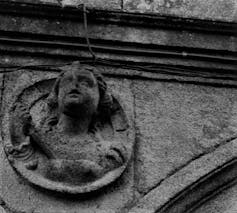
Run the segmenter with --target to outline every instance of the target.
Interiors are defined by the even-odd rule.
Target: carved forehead
[[[90,66],[86,65],[82,65],[78,62],[75,62],[70,65],[69,65],[62,67],[61,66],[62,73],[59,77],[59,78],[63,78],[65,76],[72,75],[81,77],[86,76],[90,77],[95,78],[96,81],[98,76],[100,76],[100,73],[94,68]]]

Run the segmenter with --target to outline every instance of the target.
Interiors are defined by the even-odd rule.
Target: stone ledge
[[[68,7],[68,6],[72,7],[76,7],[82,4],[86,4],[84,5],[89,8],[93,8],[109,10],[120,10],[122,5],[121,0],[112,0],[108,1],[104,0],[11,0],[11,2],[29,3],[33,4],[37,4],[39,5],[44,4],[55,5],[59,5],[63,7]]]
[[[165,15],[170,16],[186,18],[192,18],[204,20],[220,21],[229,22],[237,22],[237,2],[234,0],[208,0],[204,1],[200,0],[123,0],[112,0],[108,1],[104,0],[11,0],[8,2],[15,2],[36,4],[59,5],[63,7],[76,7],[79,5],[84,3],[88,8],[104,9],[109,11],[117,10],[129,12],[133,13],[135,12],[147,14]]]

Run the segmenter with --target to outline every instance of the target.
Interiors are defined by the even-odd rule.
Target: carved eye
[[[85,87],[89,87],[90,86],[88,82],[86,81],[82,81],[81,83],[80,81],[80,85]]]
[[[73,80],[74,79],[70,76],[63,78],[61,81],[62,84],[70,84]]]

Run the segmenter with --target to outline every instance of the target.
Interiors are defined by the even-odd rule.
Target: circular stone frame
[[[6,154],[11,165],[16,171],[17,173],[29,182],[29,183],[48,190],[62,193],[77,194],[88,193],[99,189],[113,182],[118,178],[119,178],[126,168],[131,157],[134,140],[129,139],[128,135],[128,123],[127,118],[122,108],[117,99],[113,97],[117,106],[116,114],[113,115],[113,121],[117,119],[124,122],[120,128],[119,133],[126,135],[127,139],[126,143],[129,147],[128,160],[121,166],[113,170],[108,172],[98,179],[92,182],[87,183],[83,185],[71,185],[58,181],[53,181],[41,175],[37,170],[31,169],[27,169],[24,162],[10,152],[9,151],[9,147],[14,150],[14,146],[12,142],[9,129],[4,131],[3,135],[4,149]],[[54,81],[55,81],[55,77],[51,79],[46,79],[33,83],[33,84],[22,89],[21,90],[13,102],[12,106],[6,115],[4,116],[3,121],[9,124],[9,119],[13,114],[16,103],[21,102],[26,103],[29,107],[30,110],[33,105],[35,105],[47,97]],[[41,154],[36,153],[40,158]],[[123,131],[120,130],[123,129]]]

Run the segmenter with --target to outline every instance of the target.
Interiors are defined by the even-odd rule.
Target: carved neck
[[[88,132],[89,126],[91,122],[91,116],[90,116],[83,118],[73,117],[75,118],[66,115],[62,113],[59,119],[58,125],[58,129],[66,134],[75,135],[86,135]]]

